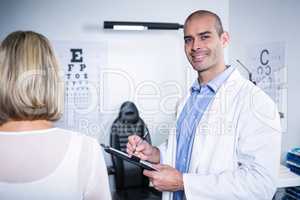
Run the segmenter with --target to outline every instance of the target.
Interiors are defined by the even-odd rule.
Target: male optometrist
[[[127,153],[137,155],[142,159],[155,163],[159,171],[152,171],[144,170],[144,175],[148,176],[155,188],[163,192],[163,200],[210,200],[214,199],[225,200],[271,200],[276,190],[275,184],[280,162],[281,130],[278,112],[274,103],[264,92],[242,76],[234,66],[226,66],[224,60],[224,48],[229,44],[229,34],[223,30],[220,19],[214,12],[200,10],[191,14],[185,21],[184,28],[185,53],[194,70],[198,72],[198,77],[192,86],[189,93],[179,106],[175,130],[170,132],[167,142],[158,147],[150,145],[137,136],[131,136],[127,145]]]

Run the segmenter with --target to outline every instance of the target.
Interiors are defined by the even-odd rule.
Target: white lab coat
[[[280,160],[281,138],[281,131],[279,115],[275,104],[263,91],[241,76],[238,70],[234,70],[226,82],[221,86],[216,95],[214,100],[210,103],[201,120],[197,128],[192,153],[189,171],[183,175],[184,188],[187,200],[271,200],[276,188],[275,184],[279,168]],[[161,154],[164,163],[175,167],[176,141],[176,132],[174,128],[170,133],[167,142],[160,146]],[[173,196],[172,192],[163,192],[163,200],[172,200]],[[178,107],[178,117],[188,97],[188,95]]]

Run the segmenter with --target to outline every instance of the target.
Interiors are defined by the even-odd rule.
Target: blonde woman
[[[58,73],[59,67],[49,42],[43,35],[29,31],[19,31],[9,34],[2,42],[0,48],[0,170],[0,200],[24,199],[63,200],[92,199],[107,200],[111,199],[107,173],[103,155],[97,142],[93,139],[75,132],[53,127],[53,122],[61,118],[63,102],[63,86]]]

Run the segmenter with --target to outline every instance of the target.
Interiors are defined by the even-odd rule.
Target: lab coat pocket
[[[222,135],[217,139],[215,139],[215,143],[212,151],[211,152],[209,163],[209,172],[215,174],[221,173],[222,172],[226,170],[233,170],[235,165],[236,156],[235,147],[235,139],[233,135]]]

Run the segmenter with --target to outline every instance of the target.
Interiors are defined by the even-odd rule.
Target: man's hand
[[[127,153],[130,155],[134,155],[138,157],[143,160],[147,160],[153,163],[159,163],[160,161],[160,153],[159,149],[151,145],[144,140],[142,142],[142,138],[136,135],[133,135],[128,137],[127,149]]]
[[[180,190],[184,190],[183,177],[181,173],[179,171],[172,167],[168,165],[163,165],[159,164],[153,166],[159,170],[160,171],[153,171],[145,170],[144,169],[143,174],[148,177],[152,183],[154,187],[154,188],[160,191],[170,191],[172,192]]]

